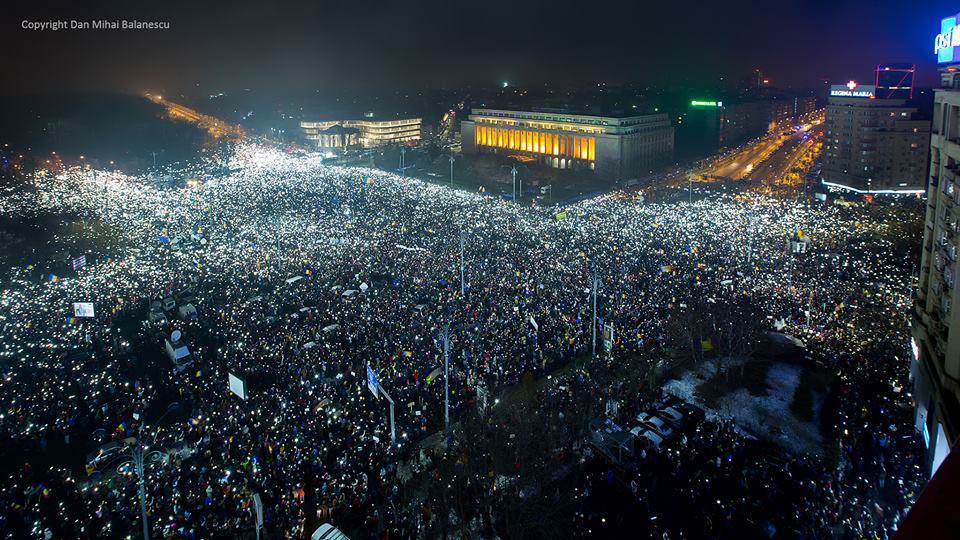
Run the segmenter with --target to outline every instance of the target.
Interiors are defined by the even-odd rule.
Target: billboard
[[[80,256],[75,258],[71,262],[72,268],[75,272],[82,268],[86,265],[86,259],[84,254]]]
[[[228,373],[229,385],[229,389],[232,393],[245,400],[247,399],[247,390],[245,380],[238,377],[231,373]]]
[[[74,317],[86,317],[91,318],[95,316],[93,303],[89,302],[74,302],[73,307]]]
[[[937,56],[937,63],[942,64],[951,63],[960,61],[960,29],[957,28],[957,22],[960,14],[941,19],[940,33],[935,37],[934,47],[934,51]]]

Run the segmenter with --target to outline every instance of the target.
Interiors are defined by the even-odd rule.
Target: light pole
[[[455,157],[452,155],[449,156],[450,172],[450,184],[452,188],[454,181],[454,167]]]
[[[591,329],[592,349],[592,357],[596,358],[596,343],[597,311],[597,297],[598,279],[595,269],[592,278],[592,312],[592,325]]]
[[[518,194],[520,198],[521,200],[523,196],[522,183],[522,177],[518,179]]]
[[[386,392],[378,380],[377,387],[382,395],[386,398],[389,404],[391,442],[392,446],[396,444],[395,421],[395,411],[394,402],[390,395]]]
[[[522,199],[522,179],[518,179],[518,173],[521,168],[527,168],[523,165],[516,166],[515,164],[510,167],[510,173],[512,177],[513,185],[513,198],[514,202],[518,202],[518,196]],[[506,166],[503,167],[505,170]]]
[[[400,162],[399,167],[401,174],[403,174],[404,168],[404,162],[405,154],[406,150],[405,147],[401,146],[400,151]]]
[[[134,446],[130,452],[130,459],[126,464],[133,463],[138,479],[138,488],[141,510],[141,516],[143,528],[143,534],[144,540],[150,540],[146,501],[145,478],[145,460],[159,458],[161,453],[158,451],[148,451],[138,439]]]
[[[252,500],[254,504],[255,529],[256,533],[256,539],[260,540],[260,530],[263,524],[263,509],[262,500],[258,492],[252,495]]]
[[[449,323],[445,326],[443,335],[444,357],[444,369],[445,391],[445,429],[449,429],[449,371],[448,367],[449,345]]]
[[[465,296],[465,274],[464,259],[465,241],[465,237],[462,229],[460,232],[460,266],[461,288],[461,298]]]
[[[150,450],[148,446],[144,446],[142,434],[143,424],[141,424],[136,438],[133,444],[122,457],[117,469],[119,474],[124,466],[132,464],[138,477],[138,491],[140,501],[144,540],[150,540],[146,501],[145,476],[145,469],[147,462],[158,460],[163,453],[158,450]],[[164,414],[156,421],[157,425],[168,414],[179,407],[179,403],[175,402],[170,404]]]

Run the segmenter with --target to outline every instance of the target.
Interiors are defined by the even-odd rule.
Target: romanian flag
[[[408,358],[412,357],[412,351],[404,351],[404,356]]]
[[[51,283],[55,283],[58,282],[59,279],[56,275],[51,273],[48,277],[48,281]]]
[[[675,268],[671,265],[664,265],[662,266],[661,267],[661,273],[669,273],[674,272]]]

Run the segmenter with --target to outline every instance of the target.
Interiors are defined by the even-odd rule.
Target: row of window
[[[483,126],[475,126],[475,143],[479,146],[485,146],[558,156],[563,156],[592,161],[595,159],[595,138],[567,135],[562,135],[522,130],[507,129]]]

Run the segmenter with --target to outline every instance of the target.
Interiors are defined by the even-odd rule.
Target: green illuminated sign
[[[705,101],[693,100],[689,105],[696,107],[722,107],[722,101]]]

